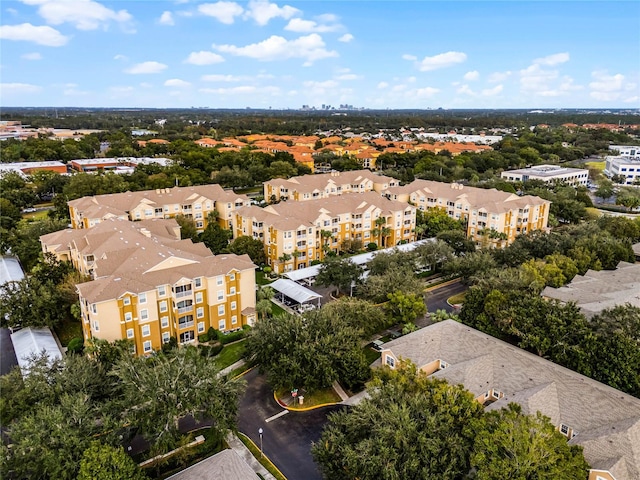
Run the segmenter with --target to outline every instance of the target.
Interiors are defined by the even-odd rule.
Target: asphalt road
[[[17,359],[11,339],[9,329],[5,328],[0,328],[0,375],[6,375],[14,366],[18,365]]]
[[[427,308],[428,312],[435,312],[436,310],[443,309],[450,313],[454,308],[447,303],[447,298],[464,291],[468,288],[460,282],[455,283],[439,288],[430,292],[427,298]]]
[[[273,398],[273,393],[266,383],[265,378],[255,369],[244,376],[247,383],[246,391],[239,403],[238,427],[240,431],[251,438],[256,445],[260,446],[259,428],[263,428],[263,450],[265,454],[289,480],[321,480],[322,477],[311,455],[310,450],[312,443],[319,439],[328,413],[344,407],[326,407],[306,412],[291,412],[267,423],[265,420],[283,411]]]

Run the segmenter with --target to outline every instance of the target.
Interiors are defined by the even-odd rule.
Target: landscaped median
[[[316,391],[310,394],[297,392],[300,396],[293,397],[291,391],[283,390],[274,392],[274,399],[280,406],[290,411],[299,412],[308,411],[319,408],[339,404],[342,400],[340,396],[336,393],[332,387]],[[302,397],[304,402],[300,405],[298,400],[293,400]]]
[[[259,448],[249,437],[238,431],[237,436],[261,465],[278,480],[287,480],[285,476],[280,471]]]

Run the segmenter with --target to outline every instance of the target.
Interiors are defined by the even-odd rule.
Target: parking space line
[[[289,410],[286,410],[286,409],[282,411],[275,415],[266,419],[265,422],[268,423],[281,417],[289,413]]]

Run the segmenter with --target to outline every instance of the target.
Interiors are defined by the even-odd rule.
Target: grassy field
[[[44,220],[48,218],[48,210],[43,210],[35,212],[22,214],[22,218],[27,221],[32,220]]]
[[[256,284],[259,285],[266,285],[270,284],[274,280],[268,280],[263,272],[259,270],[256,270]]]
[[[235,343],[225,346],[222,350],[214,359],[214,363],[221,369],[228,367],[242,358],[243,358],[245,351],[244,341],[240,341]]]
[[[464,303],[463,302],[467,292],[466,291],[452,296],[447,299],[448,303],[452,305]]]
[[[332,403],[336,403],[341,401],[340,396],[331,388],[318,390],[310,394],[305,392],[301,394],[304,398],[303,405],[299,406],[296,402],[295,406],[292,402],[289,406],[296,408],[305,408]],[[284,390],[276,392],[277,397],[281,399],[291,399],[291,395],[289,391]]]
[[[596,169],[600,171],[604,171],[606,162],[604,161],[592,161],[590,162],[586,162],[585,165],[587,168],[591,168]]]
[[[266,456],[262,455],[258,447],[246,436],[238,431],[238,437],[243,443],[250,451],[255,458],[278,480],[287,480]]]
[[[276,316],[281,315],[287,313],[283,308],[276,304],[277,303],[272,302],[272,316]]]

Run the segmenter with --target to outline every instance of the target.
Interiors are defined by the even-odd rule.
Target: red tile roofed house
[[[355,155],[355,157],[360,164],[361,164],[362,168],[368,169],[372,169],[372,170],[376,168],[376,164],[377,158],[382,154],[374,149],[367,149]]]
[[[222,143],[218,141],[211,138],[203,138],[198,140],[194,141],[195,144],[205,148],[211,148],[216,147],[216,146],[221,144]]]
[[[317,136],[300,136],[302,137],[298,137],[293,140],[293,144],[299,146],[305,146],[313,149],[316,143],[316,142],[321,139]]]
[[[330,144],[337,143],[342,141],[342,138],[338,136],[332,136],[321,139],[321,140],[324,145]]]

